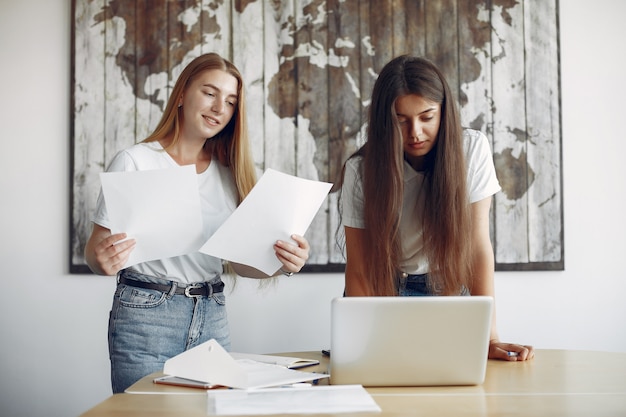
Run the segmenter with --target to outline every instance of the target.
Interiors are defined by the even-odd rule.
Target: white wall
[[[0,416],[76,416],[109,396],[106,323],[114,286],[112,278],[68,275],[69,177],[70,0],[0,0],[0,122],[2,141],[0,152],[0,230],[3,242],[0,254],[0,370],[4,378],[0,390]],[[626,251],[625,182],[626,176],[623,101],[626,96],[626,50],[622,45],[626,32],[622,20],[626,13],[626,2],[619,0],[561,0],[561,32],[565,247],[566,271],[496,273],[499,325],[502,339],[532,344],[539,348],[587,349],[626,352],[626,277],[622,262]],[[302,274],[260,291],[252,282],[241,279],[229,302],[234,349],[263,352],[319,349],[328,346],[328,300],[341,293],[342,277],[337,274]]]

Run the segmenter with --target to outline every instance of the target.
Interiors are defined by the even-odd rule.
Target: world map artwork
[[[403,53],[426,56],[444,71],[458,102],[464,126],[483,131],[490,140],[502,192],[496,195],[492,209],[492,236],[498,269],[563,269],[562,225],[560,100],[556,1],[480,1],[458,0],[427,1],[301,0],[286,1],[256,0],[73,0],[74,21],[73,52],[73,171],[71,271],[86,272],[82,251],[90,230],[90,218],[99,189],[99,175],[116,152],[144,139],[158,123],[174,81],[187,63],[203,52],[216,52],[235,63],[246,81],[246,101],[254,157],[259,176],[267,167],[309,179],[338,183],[344,160],[362,144],[371,89],[382,66],[392,58]],[[344,259],[336,234],[338,225],[336,186],[306,233],[312,247],[309,271],[342,271]]]

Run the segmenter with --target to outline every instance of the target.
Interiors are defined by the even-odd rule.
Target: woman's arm
[[[347,261],[346,261],[345,284],[345,296],[369,296],[373,295],[368,285],[366,285],[366,280],[363,243],[365,238],[365,234],[364,229],[355,228],[344,226],[345,233],[346,253]]]
[[[495,264],[492,246],[489,233],[489,213],[491,202],[491,196],[472,204],[471,209],[472,226],[471,235],[472,258],[471,261],[473,274],[470,291],[472,295],[485,295],[495,297],[494,282],[494,272]],[[491,330],[491,339],[498,339],[495,317],[495,308],[494,311]]]
[[[471,205],[472,229],[471,233],[473,278],[470,291],[472,295],[487,295],[495,298],[494,277],[495,261],[489,233],[489,212],[492,198],[488,197]],[[489,358],[507,360],[524,360],[532,358],[534,354],[533,347],[500,342],[497,330],[495,305],[494,301],[492,321],[490,336]],[[508,352],[516,352],[517,356],[509,356]]]

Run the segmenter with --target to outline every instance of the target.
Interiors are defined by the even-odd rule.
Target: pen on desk
[[[516,357],[520,354],[518,352],[512,351],[508,351],[507,354],[508,357]]]

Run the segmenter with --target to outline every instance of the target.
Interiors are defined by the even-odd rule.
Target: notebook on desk
[[[360,384],[364,386],[425,386],[448,385],[475,385],[483,383],[486,370],[493,298],[484,296],[442,297],[345,297],[333,299],[331,305],[331,333],[330,384]]]

